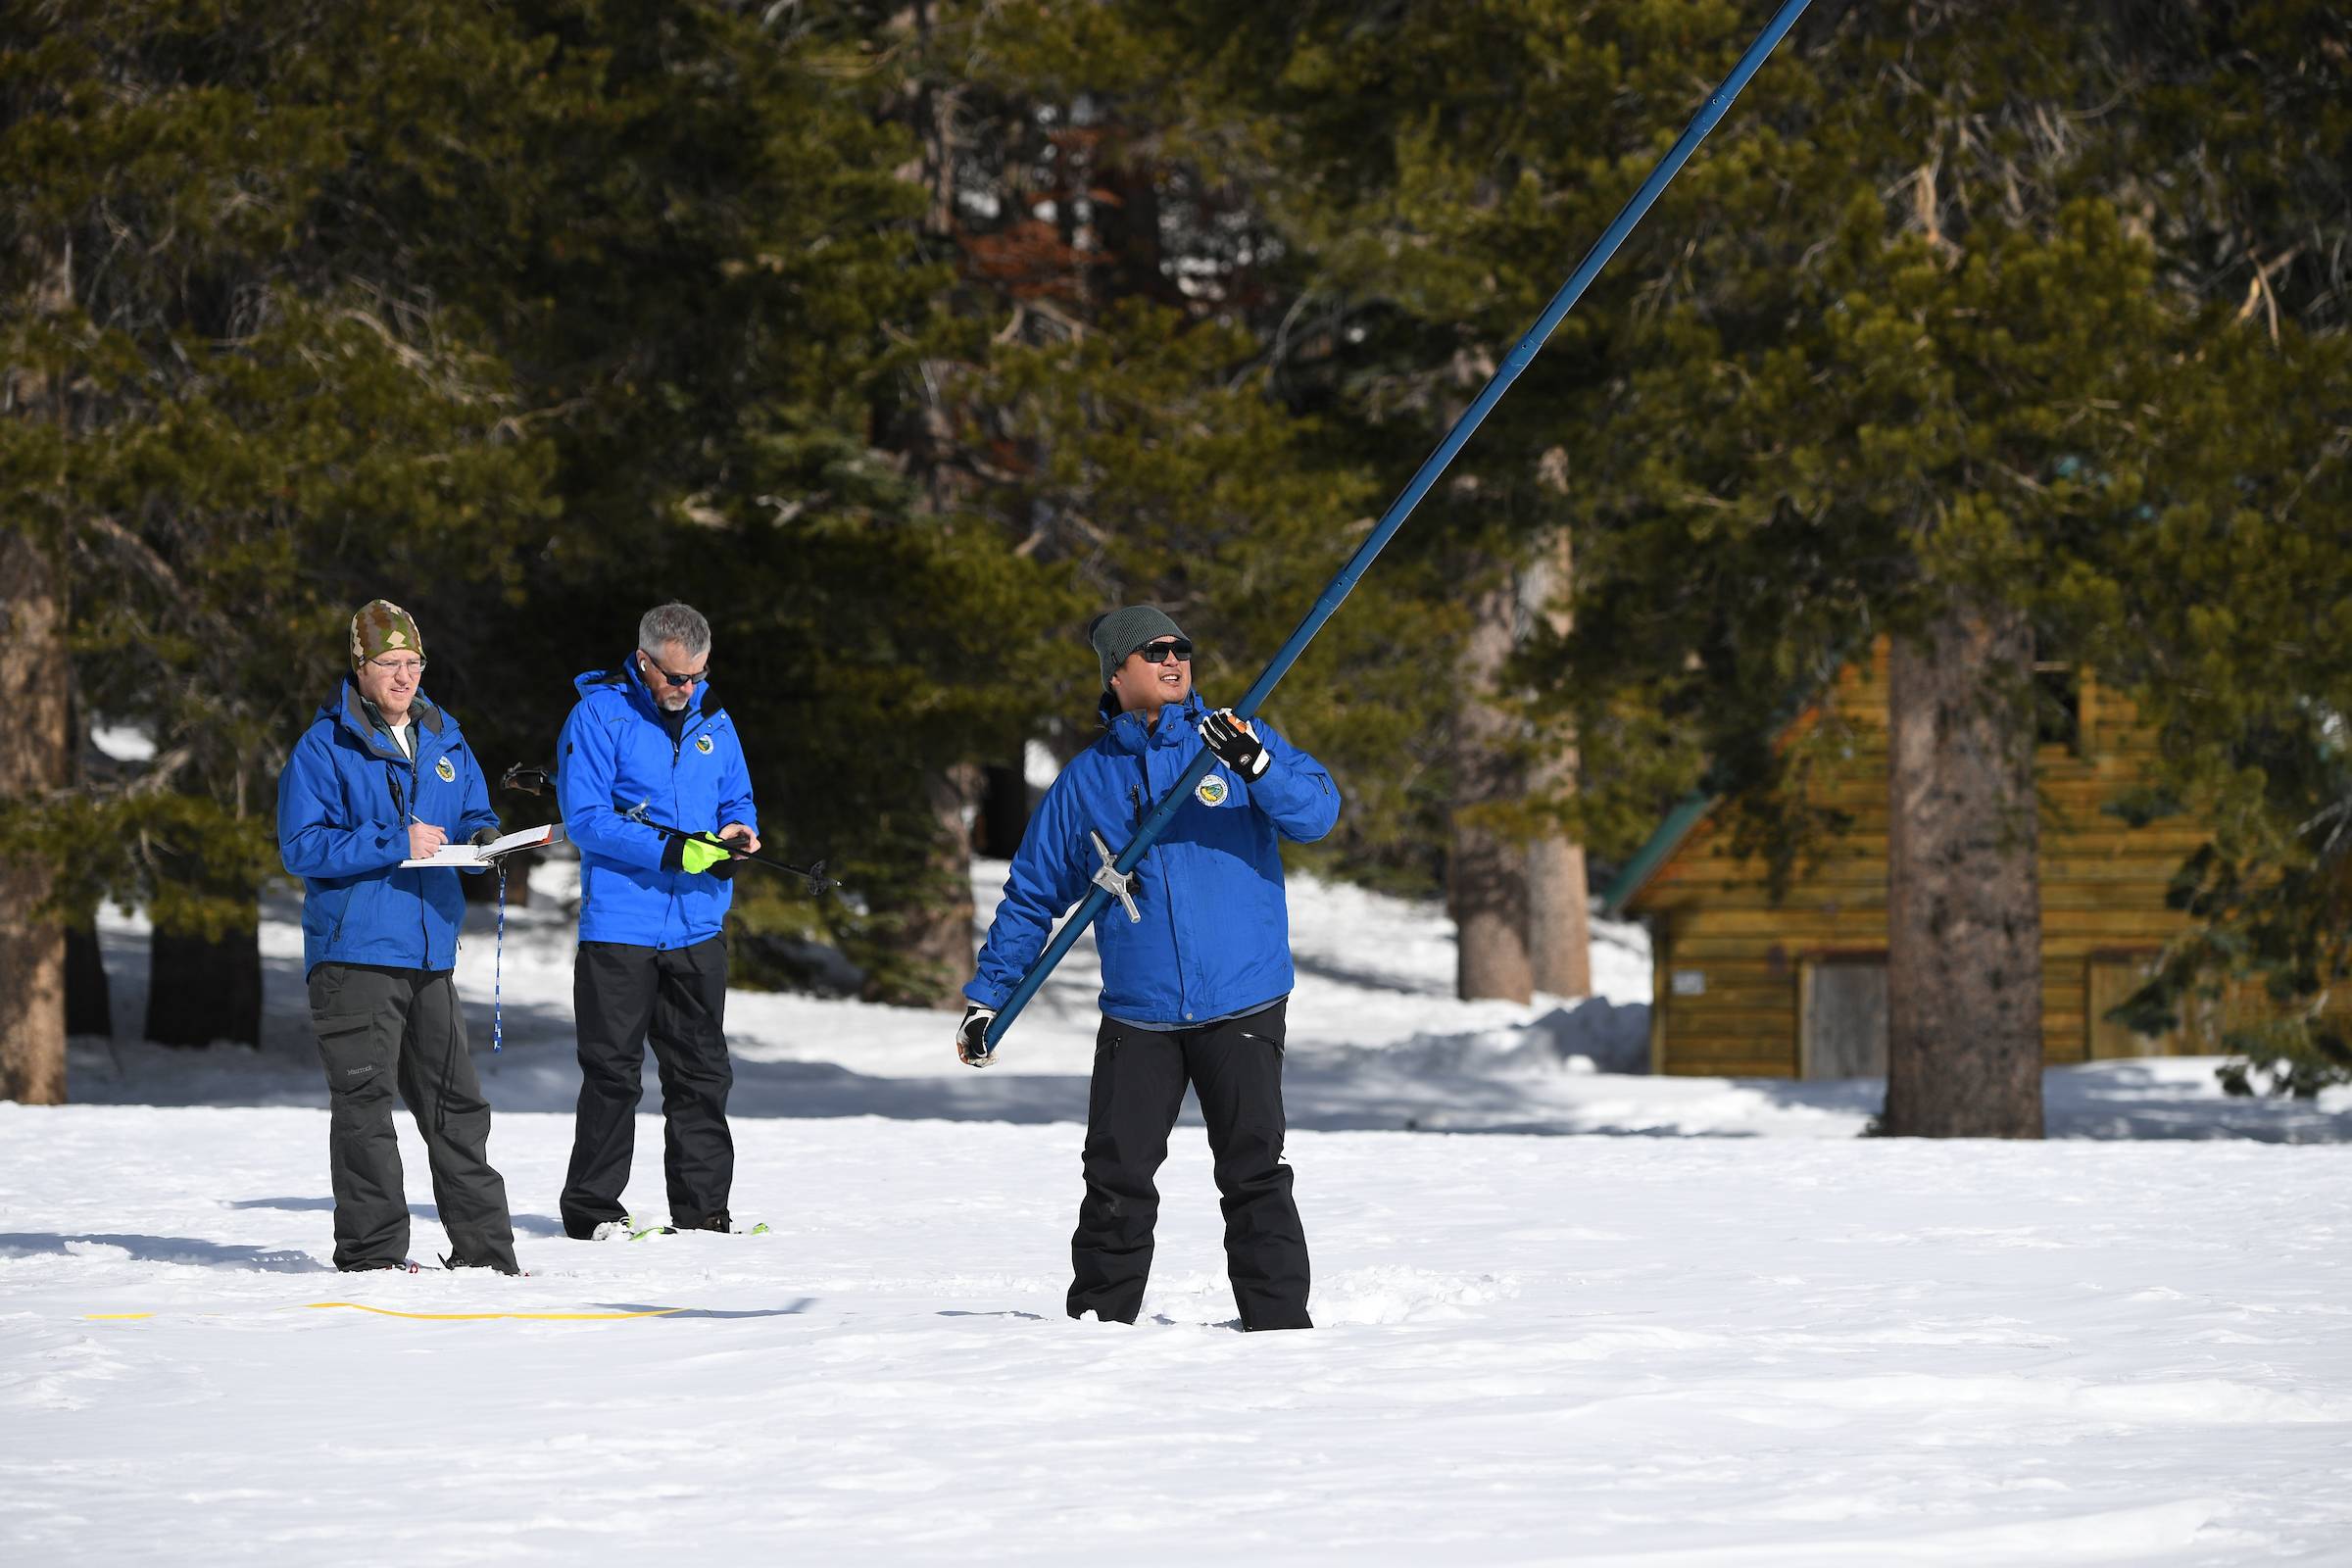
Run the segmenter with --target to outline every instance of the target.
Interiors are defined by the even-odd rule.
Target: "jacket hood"
[[[1181,703],[1168,705],[1161,710],[1162,719],[1158,725],[1148,729],[1140,713],[1116,710],[1111,695],[1106,690],[1099,704],[1098,717],[1104,731],[1104,739],[1117,751],[1140,755],[1149,746],[1154,748],[1181,743],[1205,717],[1207,711],[1198,691],[1189,694]],[[1178,721],[1172,724],[1168,718],[1172,713]]]

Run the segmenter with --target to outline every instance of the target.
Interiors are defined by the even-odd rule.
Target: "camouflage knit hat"
[[[423,659],[422,643],[413,617],[402,608],[386,600],[376,599],[361,608],[352,618],[350,626],[350,658],[355,670],[363,663],[396,651],[412,652]]]
[[[1097,617],[1088,628],[1089,641],[1100,661],[1103,685],[1107,690],[1111,676],[1133,652],[1161,637],[1184,638],[1185,634],[1167,614],[1153,606],[1128,606]]]

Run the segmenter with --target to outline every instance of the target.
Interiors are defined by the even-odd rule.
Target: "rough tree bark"
[[[1591,995],[1590,891],[1584,848],[1555,833],[1533,841],[1528,848],[1529,947],[1534,986],[1544,993],[1573,998]],[[1523,578],[1522,600],[1531,612],[1548,619],[1554,631],[1564,635],[1571,629],[1566,606],[1572,580],[1571,538],[1562,528]],[[1572,742],[1541,753],[1530,781],[1531,794],[1563,798],[1576,790],[1578,757]]]
[[[893,1005],[959,1009],[964,1005],[958,987],[971,975],[975,949],[970,875],[972,825],[977,816],[980,768],[962,763],[929,774],[922,782],[923,798],[877,820],[877,856],[865,917],[844,945],[852,959],[865,970],[861,999]]]
[[[1528,856],[1525,846],[1476,824],[1465,814],[1478,807],[1518,797],[1525,783],[1513,718],[1494,700],[1500,673],[1514,646],[1518,613],[1518,590],[1508,573],[1497,573],[1472,600],[1472,624],[1455,670],[1456,695],[1450,741],[1453,787],[1447,904],[1457,927],[1457,994],[1465,1000],[1496,998],[1525,1003],[1533,997],[1534,975],[1529,949]]]
[[[0,528],[0,802],[39,799],[68,786],[72,760],[68,711],[65,582],[51,554],[23,527]],[[67,1096],[65,1044],[66,946],[64,923],[44,906],[55,886],[53,869],[36,856],[17,856],[0,862],[0,1098],[30,1103],[62,1103]]]
[[[72,777],[71,666],[67,651],[68,582],[49,546],[19,521],[0,526],[0,803],[32,800],[69,786]],[[29,1103],[60,1103],[66,1100],[64,926],[44,906],[54,888],[54,871],[32,856],[0,860],[0,1097]],[[63,243],[38,257],[26,305],[35,317],[59,316],[73,304],[71,248]],[[17,418],[55,419],[63,414],[58,391],[45,377],[11,370],[7,390]]]
[[[925,789],[937,826],[932,847],[930,883],[939,894],[905,911],[905,937],[908,953],[936,981],[925,996],[910,1000],[943,1010],[960,1010],[964,1004],[959,986],[970,976],[974,958],[974,908],[970,885],[972,827],[978,812],[982,774],[977,764],[958,764],[929,778]]]
[[[1931,624],[1921,642],[1897,638],[1891,662],[1888,914],[1888,1083],[1882,1131],[1897,1136],[2036,1138],[2043,1136],[2040,929],[2033,721],[2023,695],[2030,689],[2033,639],[2024,617],[2010,609],[1958,608]]]
[[[1534,984],[1540,991],[1566,998],[1579,998],[1592,994],[1589,879],[1582,846],[1560,837],[1536,840],[1528,849],[1529,944]]]

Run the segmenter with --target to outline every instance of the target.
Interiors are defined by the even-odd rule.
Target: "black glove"
[[[993,1050],[986,1044],[985,1035],[989,1025],[997,1015],[997,1009],[974,1004],[967,1005],[967,1010],[957,1030],[956,1041],[958,1057],[967,1065],[983,1067],[993,1062]]]
[[[731,854],[726,859],[710,866],[708,871],[710,876],[723,880],[731,880],[746,861]],[[721,842],[734,846],[741,847],[747,842],[744,835],[738,834],[722,837]]]
[[[498,828],[494,825],[483,827],[475,831],[468,841],[472,846],[485,848],[494,843],[502,836]]]
[[[732,876],[735,859],[708,834],[668,836],[661,865],[664,871]]]
[[[1212,711],[1199,728],[1205,744],[1218,760],[1246,780],[1254,781],[1262,776],[1270,764],[1270,755],[1257,738],[1241,727],[1242,723],[1229,708]]]

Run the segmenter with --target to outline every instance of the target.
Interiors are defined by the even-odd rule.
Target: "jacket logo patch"
[[[435,772],[444,782],[456,782],[457,772],[450,759],[444,755],[435,764]]]
[[[1229,794],[1229,786],[1223,778],[1211,773],[1202,777],[1195,791],[1196,798],[1206,807],[1214,808],[1223,805]]]
[[[706,756],[710,755],[713,750],[713,742],[711,737],[708,734],[697,737],[695,745],[699,753]]]

